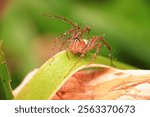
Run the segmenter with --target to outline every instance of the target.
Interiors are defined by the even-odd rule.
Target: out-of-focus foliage
[[[35,53],[38,51],[34,49],[34,45],[40,38],[45,40],[44,36],[49,34],[52,38],[58,36],[64,32],[71,27],[71,26],[66,23],[46,17],[41,16],[40,13],[50,13],[63,16],[74,21],[82,26],[87,25],[91,25],[91,35],[105,35],[104,37],[113,49],[113,54],[114,58],[126,63],[142,68],[146,69],[150,68],[150,11],[150,4],[149,0],[92,0],[94,1],[86,0],[2,0],[4,4],[0,5],[1,9],[0,16],[0,39],[2,39],[4,43],[6,57],[9,64],[9,68],[11,71],[13,81],[13,87],[15,87],[29,71],[35,68],[40,66],[39,56]],[[109,53],[102,48],[101,54],[107,56]]]

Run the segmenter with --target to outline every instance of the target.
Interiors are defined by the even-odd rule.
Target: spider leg
[[[81,54],[77,61],[75,63],[67,73],[64,77],[66,77],[73,69],[84,56],[86,54]]]
[[[70,29],[63,34],[56,38],[56,40],[62,39],[66,36],[70,34],[76,30],[75,28],[72,28]]]
[[[81,28],[76,24],[72,22],[72,21],[65,18],[66,17],[58,16],[53,14],[45,13],[41,13],[42,16],[47,16],[47,17],[59,19],[68,23],[74,27],[79,28]]]
[[[74,28],[72,28],[66,32],[58,37],[54,40],[54,46],[52,50],[53,52],[54,53],[57,41],[62,38],[63,38],[67,35],[73,32],[74,30]],[[65,44],[69,42],[70,40],[70,38],[67,39],[63,42],[62,43],[60,47],[59,53],[61,51],[62,51],[63,48]],[[68,58],[69,60],[70,58],[68,54],[66,50],[66,54]],[[53,62],[53,59],[52,60]]]
[[[58,40],[61,38],[63,39],[65,36],[71,34],[72,32],[74,36],[78,31],[79,29],[72,28],[66,32],[55,39]],[[72,36],[71,36],[63,42],[61,46],[60,51],[61,51],[63,47],[67,42],[71,40]]]
[[[61,45],[60,50],[61,52],[63,47],[63,46],[69,42],[71,38],[66,39]],[[68,58],[69,60],[70,58],[68,53],[68,49],[66,49],[66,54]]]
[[[83,51],[78,59],[68,72],[64,77],[66,77],[73,69],[78,63],[85,55],[88,50],[87,48],[89,47],[91,43],[90,43],[86,45],[85,46],[83,49]],[[80,41],[80,40],[79,39],[79,41]]]
[[[67,35],[73,32],[75,30],[72,28],[66,32],[58,37],[54,40],[54,47],[56,47],[56,43],[60,40],[59,39],[63,38],[62,39]],[[67,41],[66,39],[64,42],[62,42],[61,46],[59,51],[61,51],[63,47]],[[53,48],[53,53],[55,50],[55,48]]]
[[[81,53],[80,57],[78,59],[68,72],[64,77],[66,77],[73,69],[78,63],[85,55],[87,52],[88,51],[91,49],[96,47],[97,45],[97,49],[95,54],[93,58],[94,58],[90,63],[95,60],[96,57],[99,52],[101,45],[102,44],[98,43],[93,46],[94,42],[94,41],[90,42],[83,48],[83,53]],[[94,36],[93,41],[95,38]]]
[[[86,33],[87,31],[87,39],[89,39],[89,35],[91,30],[89,26],[86,26],[80,31],[81,33],[79,37],[80,38],[82,38],[85,32]]]
[[[67,44],[70,40],[70,38],[67,39],[63,42],[62,43],[60,47],[60,50],[58,51],[62,51],[62,50],[65,44]]]
[[[89,36],[91,31],[90,27],[88,27],[88,31],[87,38],[89,41],[90,36]]]
[[[93,53],[93,57],[87,65],[87,66],[93,62],[93,60],[94,62],[96,58],[100,51],[101,45],[99,42],[92,47],[92,48],[96,48],[96,51],[94,55]]]
[[[66,35],[70,35],[69,34],[74,32],[75,30],[76,29],[72,28],[63,34],[56,38],[54,44],[55,42],[55,46],[56,46],[56,42],[60,39],[62,38],[63,39]],[[63,48],[65,44],[69,42],[70,40],[70,38],[69,38],[64,41],[62,43],[60,47],[59,53],[61,51],[62,51]],[[69,55],[67,53],[66,51],[66,53],[68,58],[69,59],[70,59]],[[54,52],[54,47],[53,50]]]
[[[99,36],[96,38],[103,42],[106,47],[107,47],[109,51],[109,55],[111,62],[112,67],[113,66],[113,62],[111,61],[113,61],[112,56],[112,49],[109,45],[103,38],[104,37]]]
[[[66,54],[69,60],[70,60],[69,54],[68,53],[68,49],[66,49]]]

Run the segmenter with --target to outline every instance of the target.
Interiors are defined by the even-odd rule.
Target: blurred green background
[[[0,0],[0,40],[3,40],[3,49],[5,53],[8,65],[11,72],[12,80],[12,87],[15,88],[29,72],[36,68],[40,67],[51,55],[52,46],[52,42],[51,40],[68,30],[71,26],[61,21],[48,18],[40,15],[40,13],[49,13],[58,15],[63,16],[69,19],[82,26],[87,25],[91,27],[91,35],[103,35],[106,41],[110,44],[113,49],[113,57],[114,59],[137,67],[143,69],[150,69],[150,0]],[[101,54],[104,56],[108,56],[108,51],[102,48]]]

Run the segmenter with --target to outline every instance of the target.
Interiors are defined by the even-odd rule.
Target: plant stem
[[[12,90],[10,84],[11,78],[7,67],[4,54],[2,50],[1,49],[2,41],[0,41],[0,99],[5,100],[9,100],[13,98]]]

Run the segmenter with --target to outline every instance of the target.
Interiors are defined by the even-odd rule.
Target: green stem
[[[13,98],[13,96],[10,84],[11,78],[7,67],[4,54],[2,50],[1,49],[2,41],[0,41],[0,99],[5,100],[9,100]]]

